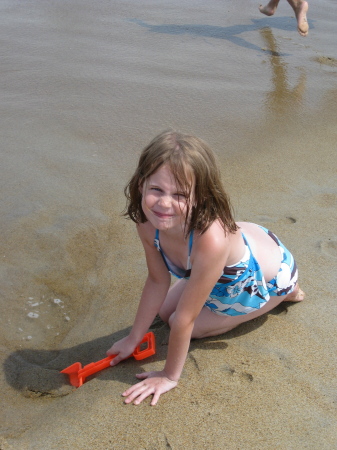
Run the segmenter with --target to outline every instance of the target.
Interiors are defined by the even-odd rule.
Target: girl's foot
[[[298,284],[297,284],[294,291],[286,296],[285,300],[283,301],[298,302],[303,301],[305,297],[305,293],[299,288]]]
[[[307,20],[306,14],[308,10],[308,5],[307,1],[300,1],[295,3],[293,7],[296,16],[298,27],[298,31],[301,36],[307,36],[309,28],[309,26]]]
[[[266,5],[265,6],[261,5],[259,7],[260,12],[268,16],[273,16],[277,8],[277,3],[271,1]]]

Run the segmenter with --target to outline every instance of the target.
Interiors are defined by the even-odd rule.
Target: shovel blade
[[[79,377],[79,372],[82,368],[82,364],[79,362],[75,362],[75,363],[62,370],[61,373],[67,374],[69,376],[69,380],[71,385],[77,387],[81,386],[83,383],[82,377]]]

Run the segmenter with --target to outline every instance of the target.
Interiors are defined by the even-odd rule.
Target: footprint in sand
[[[226,364],[222,366],[222,370],[228,374],[229,374],[230,377],[239,378],[240,378],[246,381],[252,382],[254,379],[253,375],[251,373],[244,371],[238,371],[234,369],[234,368],[227,364]]]
[[[336,59],[332,57],[322,56],[318,56],[313,58],[311,58],[315,61],[321,64],[326,65],[333,67],[337,67],[337,59]]]
[[[321,241],[320,246],[321,249],[324,254],[326,255],[337,259],[337,240],[329,239],[325,241]]]

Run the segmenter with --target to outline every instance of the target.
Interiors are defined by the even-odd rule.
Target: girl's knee
[[[177,281],[170,289],[159,311],[159,315],[164,322],[168,323],[170,317],[176,308],[184,288],[186,284],[186,280],[181,279]]]
[[[168,322],[168,323],[171,329],[172,323],[173,321],[175,316],[175,312],[173,312],[170,316],[167,322]]]
[[[169,308],[162,307],[159,312],[158,314],[159,316],[164,322],[169,324],[170,325],[171,325],[173,318],[175,314],[175,310],[173,313]]]

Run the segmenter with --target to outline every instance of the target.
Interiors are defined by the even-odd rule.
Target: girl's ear
[[[141,184],[139,184],[139,190],[142,195],[143,193],[143,183]]]

